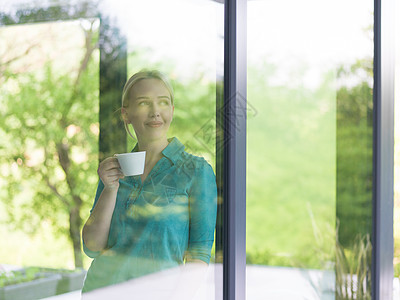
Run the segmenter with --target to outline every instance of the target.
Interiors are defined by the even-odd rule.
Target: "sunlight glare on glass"
[[[316,87],[320,85],[321,73],[340,63],[348,63],[360,58],[369,56],[373,45],[368,29],[372,25],[372,18],[373,6],[369,10],[356,10],[365,5],[365,1],[361,0],[348,1],[344,0],[332,1],[307,0],[303,1],[290,0],[286,1],[251,1],[248,5],[248,28],[247,33],[248,45],[258,45],[248,52],[248,62],[260,62],[260,57],[279,66],[273,83],[278,85],[288,81],[287,74],[294,64],[302,63],[307,66],[307,71],[304,75],[304,84],[310,87]],[[358,15],[351,12],[358,11]],[[306,6],[313,9],[305,9]]]
[[[213,8],[220,4],[213,1],[177,0],[168,1],[158,0],[150,0],[146,1],[136,0],[131,1],[125,0],[115,1],[107,0],[102,3],[102,10],[114,16],[118,16],[118,25],[128,41],[128,47],[134,51],[139,47],[147,49],[151,52],[151,56],[154,61],[165,60],[171,60],[176,66],[175,71],[179,73],[184,77],[192,77],[191,71],[200,66],[205,75],[211,80],[215,80],[215,53],[217,38],[211,38],[216,36],[217,21],[216,17],[217,11]]]

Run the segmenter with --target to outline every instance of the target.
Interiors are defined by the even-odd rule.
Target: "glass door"
[[[373,140],[372,114],[373,108],[373,1],[289,1],[248,1],[248,103],[253,109],[248,110],[247,207],[247,299],[371,299],[371,264]]]

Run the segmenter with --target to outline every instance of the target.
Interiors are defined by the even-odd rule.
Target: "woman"
[[[98,169],[100,179],[91,214],[82,231],[84,251],[89,257],[94,258],[88,271],[82,292],[86,292],[101,287],[121,282],[155,272],[193,262],[209,264],[216,219],[216,202],[217,196],[215,175],[212,168],[203,158],[192,155],[184,151],[184,145],[175,137],[167,139],[167,132],[173,119],[174,107],[174,99],[172,87],[164,75],[157,71],[142,71],[133,75],[126,83],[123,90],[121,114],[127,131],[133,137],[128,125],[132,125],[137,137],[137,143],[132,151],[146,151],[145,169],[143,175],[123,177],[116,157],[110,157],[101,162]]]

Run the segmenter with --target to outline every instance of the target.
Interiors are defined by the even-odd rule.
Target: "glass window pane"
[[[172,299],[222,299],[222,266],[214,253],[223,245],[215,245],[216,233],[217,197],[215,135],[216,129],[216,104],[221,84],[217,83],[223,64],[223,4],[211,0],[197,1],[105,1],[75,1],[68,6],[42,2],[22,1],[2,7],[0,34],[0,100],[1,105],[0,138],[7,143],[0,148],[1,186],[0,234],[9,242],[0,248],[1,264],[5,270],[35,266],[57,269],[72,269],[82,266],[85,277],[83,299],[107,299],[134,294],[138,297]],[[139,164],[137,152],[146,152],[142,171],[128,171],[122,159],[128,157],[135,167]],[[127,94],[123,94],[124,83],[135,74],[140,78],[131,85],[126,85]],[[79,297],[83,282],[81,276],[75,295]],[[127,155],[114,157],[115,153]]]
[[[98,18],[68,18],[59,11],[57,16],[61,21],[36,22],[39,13],[34,9],[26,9],[20,18],[12,9],[8,14],[11,25],[0,27],[1,61],[0,93],[1,109],[0,133],[2,144],[0,157],[1,165],[0,228],[3,241],[1,245],[0,277],[4,279],[3,272],[7,272],[8,284],[30,279],[29,274],[47,273],[49,288],[40,288],[37,295],[32,287],[32,296],[37,299],[80,289],[86,272],[83,268],[89,263],[81,254],[81,218],[79,214],[88,209],[97,183],[98,140],[99,132],[98,111],[99,105],[99,52],[96,44],[98,40],[99,22]],[[61,273],[75,279],[74,284],[55,289]],[[29,296],[26,292],[15,290],[17,294],[3,295],[12,299],[21,299]],[[11,273],[13,269],[22,269],[23,274]],[[69,275],[69,269],[76,269]],[[36,270],[31,267],[41,267]]]
[[[372,153],[373,19],[373,1],[248,1],[248,104],[255,108],[256,113],[248,114],[247,243],[247,299],[370,299],[372,210]]]

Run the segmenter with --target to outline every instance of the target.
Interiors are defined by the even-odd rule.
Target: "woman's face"
[[[172,106],[170,94],[162,81],[158,79],[142,79],[133,86],[130,91],[128,103],[127,102],[128,107],[122,108],[122,112],[125,122],[132,124],[138,140],[143,140],[150,141],[162,138],[166,138],[167,132],[170,126],[173,116],[174,106]]]

